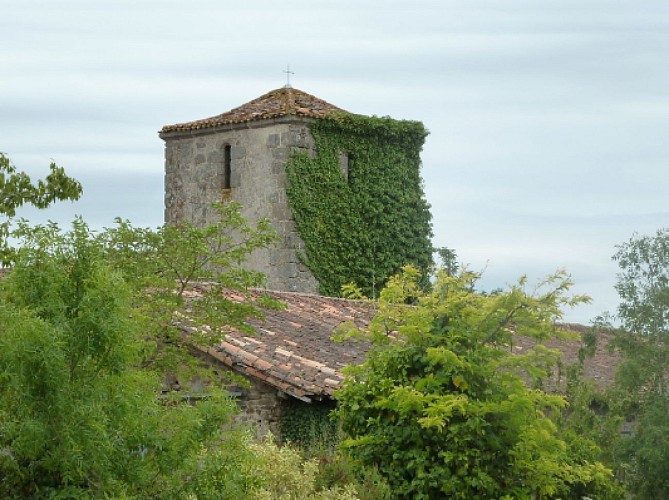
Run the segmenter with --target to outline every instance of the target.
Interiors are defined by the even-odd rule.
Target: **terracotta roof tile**
[[[284,392],[303,400],[318,399],[331,396],[343,379],[341,368],[346,365],[359,363],[363,361],[370,344],[361,340],[350,340],[336,343],[332,339],[336,326],[346,321],[352,321],[359,327],[366,327],[374,307],[370,302],[356,301],[305,294],[256,290],[251,293],[259,295],[263,293],[286,304],[287,308],[279,310],[266,310],[264,320],[254,319],[249,321],[258,334],[254,338],[236,331],[227,333],[224,341],[214,348],[206,349],[212,356],[238,371],[266,382]],[[196,299],[199,294],[194,292],[188,299]],[[196,329],[192,326],[183,326],[187,331]],[[342,312],[342,317],[337,317],[337,311]]]
[[[290,87],[284,87],[269,92],[245,104],[224,113],[208,118],[182,123],[164,126],[161,131],[162,134],[173,132],[198,130],[212,128],[219,126],[274,118],[291,116],[313,118],[322,118],[331,113],[346,113],[346,111],[303,91]]]
[[[374,311],[374,303],[297,293],[254,290],[253,295],[265,294],[284,303],[287,308],[278,310],[265,310],[265,319],[253,319],[249,321],[258,334],[254,337],[235,331],[227,333],[225,339],[216,347],[203,350],[233,369],[264,381],[285,393],[305,401],[331,397],[344,378],[341,370],[344,366],[363,362],[370,347],[369,343],[360,339],[353,339],[335,343],[332,339],[335,328],[345,322],[351,322],[360,329],[366,327]],[[604,334],[594,357],[586,361],[585,376],[601,385],[608,385],[612,380],[618,357],[608,353],[606,347],[608,339]],[[556,341],[547,345],[561,350],[565,365],[578,360],[579,341]],[[514,337],[513,351],[520,353],[533,346],[532,338]],[[564,382],[559,373],[549,383],[550,387],[559,390]],[[196,330],[193,326],[183,325],[186,331]],[[194,293],[191,298],[195,298],[200,294]]]

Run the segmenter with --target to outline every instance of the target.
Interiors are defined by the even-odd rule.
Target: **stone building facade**
[[[318,284],[309,270],[300,262],[298,255],[303,251],[304,243],[296,231],[286,193],[287,179],[285,164],[291,153],[298,149],[315,155],[313,140],[309,132],[309,125],[315,120],[329,113],[343,110],[297,89],[286,87],[272,91],[229,112],[206,119],[163,127],[160,136],[165,142],[165,222],[177,224],[185,221],[198,225],[214,222],[216,215],[210,205],[217,201],[232,200],[241,203],[243,216],[252,223],[261,218],[269,218],[273,227],[278,231],[281,241],[271,248],[257,251],[249,258],[248,267],[266,274],[268,289],[313,293],[317,292]]]
[[[369,343],[360,339],[334,340],[335,331],[343,322],[361,328],[367,326],[374,309],[374,303],[300,293],[279,291],[249,290],[253,297],[258,298],[261,294],[283,303],[286,308],[276,309],[264,309],[264,318],[249,318],[248,323],[256,332],[252,335],[239,331],[230,331],[220,343],[214,346],[199,346],[199,357],[222,375],[223,382],[230,379],[223,374],[229,369],[250,381],[248,386],[225,383],[229,391],[236,396],[241,410],[235,421],[254,427],[257,437],[262,437],[269,431],[280,438],[282,410],[288,402],[304,406],[331,404],[334,392],[344,379],[342,367],[362,363],[370,347]],[[194,287],[186,297],[187,302],[200,299],[202,284]],[[181,327],[184,334],[189,335],[200,326],[184,322]],[[228,297],[232,300],[247,300],[230,291]]]

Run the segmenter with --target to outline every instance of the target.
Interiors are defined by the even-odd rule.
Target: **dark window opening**
[[[223,189],[231,189],[231,145],[226,145],[224,149],[224,160],[223,183]]]

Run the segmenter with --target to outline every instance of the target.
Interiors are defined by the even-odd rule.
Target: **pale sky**
[[[487,289],[502,287],[527,273],[531,284],[558,268],[566,268],[576,282],[575,292],[591,294],[594,303],[566,312],[565,320],[587,323],[601,312],[615,310],[618,300],[613,288],[617,268],[610,258],[616,247],[637,232],[647,234],[667,225],[669,213],[669,63],[669,3],[665,0],[469,0],[225,1],[132,0],[116,2],[0,0],[0,150],[8,153],[17,167],[38,178],[46,174],[52,158],[85,185],[84,199],[74,204],[61,204],[43,213],[24,209],[23,215],[39,223],[49,218],[65,224],[79,213],[94,227],[109,226],[117,215],[144,226],[160,226],[163,215],[163,143],[156,134],[163,125],[203,118],[221,113],[285,84],[284,68],[290,63],[292,85],[351,112],[422,121],[430,131],[422,156],[426,196],[432,207],[435,246],[454,247],[461,261],[476,269],[486,269],[481,285]]]

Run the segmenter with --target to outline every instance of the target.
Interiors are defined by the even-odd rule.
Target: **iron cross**
[[[287,82],[285,86],[286,88],[290,88],[291,87],[290,82],[290,75],[293,74],[294,74],[294,72],[290,70],[290,67],[288,63],[286,70],[283,70],[284,74],[285,72],[287,77]]]

